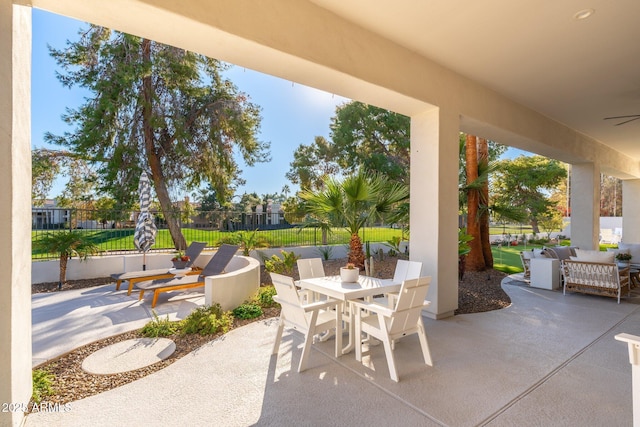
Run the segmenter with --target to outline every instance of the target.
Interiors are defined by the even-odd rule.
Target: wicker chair
[[[523,268],[524,279],[530,280],[530,267],[531,259],[532,257],[531,252],[527,251],[525,252],[520,252],[520,256]]]
[[[630,292],[630,268],[628,267],[619,270],[617,263],[607,263],[565,260],[562,263],[562,272],[564,280],[563,295],[567,290],[571,291],[617,298],[618,303],[620,303],[620,299],[625,291],[628,296]]]

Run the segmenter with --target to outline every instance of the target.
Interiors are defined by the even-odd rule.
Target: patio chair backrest
[[[400,334],[404,331],[413,329],[417,323],[424,305],[431,280],[431,276],[427,276],[414,279],[409,279],[404,281],[398,297],[394,313],[391,317],[388,325],[389,329],[389,335],[393,337],[393,335]]]
[[[207,264],[202,271],[200,275],[202,277],[218,275],[224,272],[224,270],[238,250],[239,246],[234,245],[222,244],[218,249],[211,259]]]
[[[292,277],[282,275],[275,273],[270,273],[271,279],[276,291],[276,296],[277,302],[281,304],[281,314],[288,323],[303,332],[309,330],[309,320],[301,302],[299,295]]]
[[[322,260],[321,258],[309,258],[305,259],[298,259],[297,263],[300,280],[319,277],[324,277],[325,275]]]
[[[187,268],[191,267],[197,258],[198,258],[202,251],[206,246],[206,242],[194,242],[189,245],[185,251],[185,255],[189,257],[189,261],[186,263],[185,267]]]
[[[393,279],[394,283],[401,283],[408,279],[414,279],[419,278],[421,273],[422,267],[422,262],[414,261],[402,260],[398,260],[396,266]]]

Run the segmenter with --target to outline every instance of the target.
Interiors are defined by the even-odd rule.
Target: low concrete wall
[[[215,276],[209,276],[205,278],[205,305],[211,305],[218,302],[224,311],[231,310],[237,307],[254,296],[257,292],[260,286],[260,264],[255,258],[235,255],[229,263],[223,274]]]
[[[174,254],[169,253],[159,253],[149,254],[145,257],[141,254],[134,254],[91,257],[84,261],[72,257],[68,262],[66,276],[67,280],[87,279],[101,277],[107,277],[114,273],[137,271],[143,270],[143,260],[148,270],[165,268],[169,269],[172,265],[170,261]],[[262,265],[264,257],[269,258],[274,254],[279,254],[283,250],[294,253],[302,258],[323,257],[320,247],[312,246],[304,247],[280,248],[269,248],[251,251],[250,255]],[[52,260],[48,261],[38,261],[32,262],[32,270],[31,283],[55,282],[59,281],[59,260]],[[326,248],[331,248],[330,259],[346,258],[348,249],[348,245],[331,245]],[[204,267],[216,251],[203,251],[194,264],[200,267]],[[380,243],[372,243],[370,248],[373,253],[381,249],[388,253],[389,247]]]
[[[85,279],[101,277],[107,277],[114,273],[134,271],[138,271],[143,269],[143,256],[140,254],[132,254],[130,255],[117,255],[111,256],[91,257],[84,261],[74,258],[69,260],[67,266],[66,278],[70,280]],[[40,261],[32,262],[32,283],[55,282],[59,281],[59,260],[51,260],[49,261]],[[147,270],[165,268],[169,269],[172,265],[170,260],[174,255],[167,253],[161,254],[147,254],[145,261]],[[198,266],[200,264],[202,255],[197,261]]]

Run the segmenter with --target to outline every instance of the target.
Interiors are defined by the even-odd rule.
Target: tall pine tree
[[[137,199],[136,189],[140,174],[145,169],[150,174],[158,199],[176,248],[187,247],[171,203],[170,189],[187,191],[209,182],[221,201],[229,198],[239,177],[240,171],[233,152],[238,150],[247,165],[268,160],[268,144],[258,141],[256,136],[260,123],[259,107],[255,105],[229,81],[220,76],[226,66],[217,60],[145,39],[92,25],[81,33],[79,42],[68,42],[64,50],[51,49],[51,53],[65,72],[59,75],[60,82],[69,87],[78,86],[89,90],[91,94],[80,108],[67,111],[63,119],[76,129],[61,136],[45,134],[46,141],[67,147],[96,166],[101,190],[109,194],[124,207],[130,207]]]

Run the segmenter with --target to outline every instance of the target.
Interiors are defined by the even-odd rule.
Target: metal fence
[[[187,243],[194,241],[207,242],[207,247],[217,247],[223,242],[238,243],[256,233],[255,237],[267,242],[269,247],[286,247],[349,244],[350,234],[344,228],[334,228],[328,233],[324,233],[318,228],[302,228],[286,221],[282,212],[241,212],[217,211],[197,212],[190,216],[181,211],[174,212]],[[44,234],[72,230],[83,233],[98,245],[103,255],[136,252],[133,242],[136,221],[139,211],[105,211],[84,209],[32,208],[32,241],[36,242]],[[363,242],[383,242],[405,238],[401,229],[380,224],[373,224],[362,229],[360,235]],[[163,217],[154,213],[154,219],[158,230],[152,252],[171,252],[175,250],[173,242]],[[31,254],[34,259],[49,259],[57,257],[57,254],[40,253],[35,244]]]

